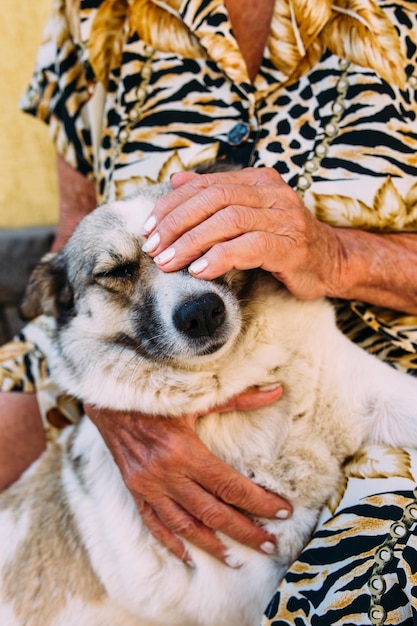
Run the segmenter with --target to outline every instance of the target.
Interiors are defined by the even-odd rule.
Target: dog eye
[[[96,280],[105,279],[112,279],[123,280],[132,278],[136,271],[139,265],[135,262],[128,263],[114,266],[100,272],[97,272],[94,276]]]

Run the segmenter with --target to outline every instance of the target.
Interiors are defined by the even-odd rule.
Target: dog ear
[[[67,279],[65,260],[60,254],[54,253],[47,253],[35,267],[30,277],[20,305],[19,311],[21,316],[24,320],[30,320],[42,314],[50,315],[56,318],[62,306],[69,307],[73,301],[73,293]]]

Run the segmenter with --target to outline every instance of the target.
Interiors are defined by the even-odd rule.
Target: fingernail
[[[156,257],[154,259],[155,263],[161,265],[162,265],[168,262],[174,258],[175,254],[175,250],[172,246],[163,251]]]
[[[243,563],[234,556],[232,555],[228,555],[225,559],[225,564],[234,569],[238,569],[238,568],[242,567]]]
[[[266,542],[264,542],[260,547],[261,550],[267,554],[271,555],[272,554],[276,553],[277,549],[276,545],[272,542],[268,541]]]
[[[151,235],[147,241],[143,244],[142,249],[145,252],[151,252],[156,249],[160,242],[160,236],[158,232],[156,232]]]
[[[191,557],[187,557],[185,560],[186,565],[190,567],[191,568],[195,569],[196,567],[195,563],[192,559]]]
[[[156,220],[155,216],[151,215],[145,222],[143,225],[143,230],[144,234],[147,234],[153,230],[156,225]]]
[[[207,260],[203,258],[197,260],[190,265],[188,269],[190,273],[195,274],[197,274],[201,272],[205,269],[207,268],[208,264]]]
[[[270,384],[262,385],[258,386],[259,391],[269,391],[277,389],[282,385],[279,383],[274,383]]]
[[[286,509],[281,509],[280,511],[279,509],[275,515],[276,518],[281,519],[285,519],[289,518],[290,514],[290,511]]]

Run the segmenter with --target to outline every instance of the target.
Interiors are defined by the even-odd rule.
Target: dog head
[[[57,330],[57,364],[58,380],[71,392],[85,400],[102,401],[92,393],[92,386],[103,389],[107,375],[113,387],[123,380],[134,381],[137,388],[144,386],[150,376],[159,390],[171,383],[192,393],[192,385],[186,377],[186,372],[204,372],[216,387],[215,380],[228,354],[235,350],[253,319],[251,296],[255,285],[254,272],[232,271],[216,281],[205,281],[194,278],[186,270],[164,274],[142,250],[144,239],[142,227],[154,204],[156,198],[167,191],[166,185],[147,188],[133,198],[100,207],[83,219],[61,253],[46,255],[32,274],[21,308],[23,316],[31,318],[43,313],[55,317]],[[275,292],[279,284],[265,274],[263,278]],[[200,381],[198,394],[203,393],[204,384]],[[154,382],[157,371],[160,377],[159,382]],[[242,380],[241,388],[248,385]]]

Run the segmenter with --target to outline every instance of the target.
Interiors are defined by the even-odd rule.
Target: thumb
[[[266,388],[252,387],[249,388],[237,396],[233,397],[225,403],[211,408],[209,412],[225,412],[235,410],[253,410],[272,404],[280,399],[284,390],[280,384],[276,384],[267,389]],[[194,425],[196,418],[205,416],[202,414],[197,414],[199,415],[188,416],[189,424]]]

